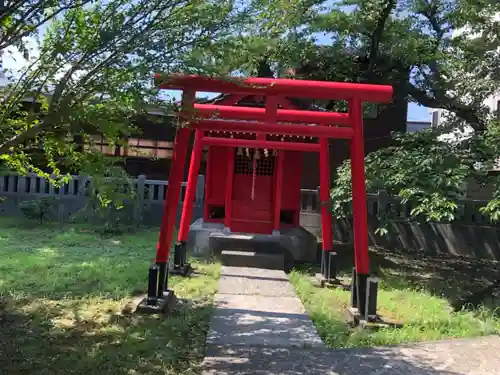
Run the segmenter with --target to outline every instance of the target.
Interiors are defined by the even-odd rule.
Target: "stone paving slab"
[[[202,364],[202,375],[288,375],[311,374],[346,375],[500,375],[500,340],[498,336],[374,348],[339,350],[327,349],[321,341],[301,302],[296,296],[283,271],[236,267],[223,267],[221,273],[220,290],[216,298],[216,309],[212,319],[207,341],[207,354]]]
[[[219,288],[219,294],[254,295],[273,297],[295,297],[296,295],[294,289],[287,280],[282,280],[279,278],[266,277],[255,275],[238,276],[227,274],[226,275],[222,274],[220,279]]]
[[[271,313],[298,314],[308,318],[304,307],[298,297],[270,297],[254,295],[243,295],[221,294],[217,294],[214,300],[214,302],[216,309],[224,312],[224,310],[232,310]]]
[[[497,335],[473,339],[453,340],[385,347],[341,350],[316,349],[264,348],[210,346],[202,366],[202,375],[278,375],[320,374],[337,375],[494,375],[500,375],[500,339]]]
[[[207,338],[207,345],[224,345],[288,347],[324,347],[314,325],[306,313],[300,300],[296,297],[271,297],[248,295],[216,295],[216,310],[212,318],[209,332]]]
[[[221,278],[219,282],[219,292],[215,298],[216,309],[212,318],[206,344],[218,346],[222,345],[245,346],[298,348],[309,347],[324,347],[315,327],[306,312],[284,272],[280,270],[272,270],[242,267],[226,267],[221,268]]]

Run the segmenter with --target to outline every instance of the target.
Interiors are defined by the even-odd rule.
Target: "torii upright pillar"
[[[362,118],[362,102],[359,100],[351,100],[349,103],[349,117],[352,122],[353,136],[350,142],[351,158],[352,194],[354,245],[355,269],[353,273],[352,288],[352,299],[351,303],[352,307],[357,308],[361,316],[367,318],[367,314],[374,316],[375,312],[366,310],[373,310],[367,298],[369,295],[369,276],[370,272],[368,242],[367,208],[364,155],[363,123]]]
[[[192,218],[192,212],[196,191],[197,181],[203,149],[202,139],[203,137],[203,130],[196,130],[193,148],[190,161],[190,165],[187,184],[182,213],[177,241],[174,248],[174,265],[171,273],[187,277],[192,269],[191,265],[187,261],[187,243],[189,234],[189,230]]]
[[[333,249],[332,222],[332,216],[330,198],[330,166],[329,143],[328,138],[323,137],[319,139],[320,149],[319,155],[320,163],[320,209],[321,221],[322,243],[321,269],[322,283],[331,283],[335,281],[336,277],[336,254]]]
[[[139,303],[137,310],[144,312],[152,312],[153,313],[166,310],[168,306],[174,299],[174,293],[168,287],[170,252],[173,235],[175,228],[177,210],[180,197],[181,187],[191,131],[190,127],[181,125],[176,132],[174,143],[171,168],[169,175],[162,219],[157,247],[155,263],[149,268],[148,279],[148,288],[147,297]],[[180,117],[180,122],[190,122],[191,119],[195,95],[194,91],[187,90],[183,92],[182,99]]]

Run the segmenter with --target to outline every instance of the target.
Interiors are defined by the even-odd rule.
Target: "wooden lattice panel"
[[[247,156],[248,155],[236,155],[235,158],[235,169],[234,173],[240,175],[252,175],[253,173],[253,162],[252,158]]]
[[[254,166],[255,150],[250,149],[247,155],[246,150],[242,150],[242,155],[236,154],[235,159],[235,168],[234,173],[241,175],[252,175],[254,171]],[[259,157],[256,161],[256,176],[274,176],[275,160],[276,158],[269,152],[267,158],[263,150],[259,150]]]

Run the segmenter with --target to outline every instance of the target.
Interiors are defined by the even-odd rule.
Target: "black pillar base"
[[[135,311],[139,313],[162,313],[167,311],[175,302],[175,296],[173,291],[168,288],[168,269],[166,261],[161,263],[152,265],[149,269],[148,276],[148,287],[147,296],[139,302]]]
[[[175,266],[170,270],[170,274],[179,276],[186,277],[190,276],[194,270],[191,264],[187,263],[182,266],[175,267],[177,266],[173,265]]]
[[[367,281],[370,279],[368,274],[361,274],[356,272],[355,268],[353,267],[351,284],[351,288],[350,309],[356,309],[361,316],[365,317],[367,310],[368,292],[367,290],[371,284]],[[371,295],[374,296],[375,300],[371,301],[371,310],[376,309],[376,298],[377,294],[372,292]],[[378,280],[376,286],[378,288]]]
[[[168,285],[169,271],[168,262],[162,262],[155,265],[158,267],[158,283],[156,297],[161,298],[162,297],[165,290],[168,290]]]
[[[180,241],[175,244],[174,249],[174,264],[170,271],[171,274],[180,276],[185,277],[189,276],[193,270],[191,264],[187,263],[187,247],[186,242]]]
[[[357,282],[357,273],[355,268],[352,269],[351,284],[351,293],[350,304],[352,308],[356,308],[356,310],[358,306],[357,287],[358,283]]]
[[[363,328],[384,328],[386,327],[399,328],[403,325],[399,323],[390,323],[383,320],[377,313],[377,301],[379,280],[375,277],[369,277],[369,275],[357,273],[354,268],[353,270],[351,288],[351,296],[350,307],[348,308],[348,312],[352,319],[353,325],[362,327]]]
[[[319,282],[321,287],[336,287],[345,288],[347,287],[340,282],[337,277],[337,254],[333,251],[322,251],[321,264],[321,273],[316,276]]]
[[[159,314],[169,312],[175,304],[176,298],[173,290],[169,289],[163,292],[162,298],[156,297],[152,305],[151,302],[147,297],[140,301],[136,308],[135,312],[143,314]]]
[[[366,306],[367,288],[369,275],[367,274],[363,274],[357,273],[356,277],[357,301],[357,307],[360,314],[364,317],[365,315],[366,310]]]

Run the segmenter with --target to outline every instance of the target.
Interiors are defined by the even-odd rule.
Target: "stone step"
[[[282,253],[284,249],[280,243],[280,236],[264,235],[241,234],[231,233],[233,234],[217,233],[212,233],[209,237],[210,246],[216,254],[221,252],[221,251],[229,249],[243,251],[265,253]]]
[[[222,250],[221,255],[221,261],[224,266],[257,268],[279,270],[283,270],[285,265],[284,253],[267,253],[251,251],[231,250]]]

